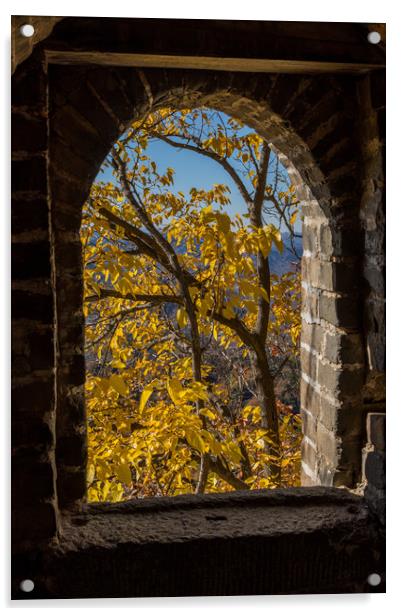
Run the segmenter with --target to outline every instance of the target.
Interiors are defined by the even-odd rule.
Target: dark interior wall
[[[362,479],[366,498],[377,515],[385,523],[385,358],[385,127],[385,70],[368,75],[360,81],[358,95],[361,112],[360,116],[361,170],[362,183],[360,213],[360,219],[364,234],[363,274],[364,278],[364,327],[366,358],[366,377],[363,393],[364,405],[368,412],[366,423],[365,447],[363,452]]]
[[[22,550],[48,540],[56,535],[58,510],[56,494],[55,429],[56,389],[55,384],[55,312],[53,276],[53,252],[50,240],[49,222],[50,202],[48,183],[48,100],[47,67],[43,55],[39,52],[33,54],[17,71],[12,80],[12,450],[12,475],[13,543]]]
[[[61,18],[43,17],[41,24],[35,23],[39,39],[47,30],[46,49],[54,51],[108,53],[138,53],[217,58],[272,59],[295,61],[360,63],[384,66],[384,45],[367,45],[368,24],[331,22],[263,21],[246,20],[180,19],[85,17],[67,17]],[[381,30],[385,42],[385,24],[369,24]]]
[[[13,435],[13,535],[16,552],[46,543],[62,531],[60,510],[80,505],[85,496],[85,435],[83,330],[80,226],[82,205],[104,157],[129,122],[159,106],[213,106],[241,119],[264,135],[285,158],[303,204],[304,221],[302,369],[303,445],[303,485],[356,486],[363,478],[374,485],[374,498],[383,497],[383,480],[374,473],[361,475],[362,448],[368,439],[365,424],[367,413],[384,411],[383,371],[384,326],[383,319],[383,137],[384,133],[381,70],[369,76],[247,73],[174,69],[136,69],[119,66],[64,66],[47,64],[45,49],[67,49],[71,40],[81,49],[98,40],[121,51],[130,47],[130,28],[116,20],[111,36],[101,36],[103,19],[96,24],[70,18],[57,25],[49,39],[37,44],[31,56],[15,70],[12,88],[12,200]],[[187,26],[183,45],[195,55],[206,50],[228,52],[222,42],[230,25],[218,29],[219,37],[200,27],[193,38]],[[308,27],[299,41],[308,41],[310,58],[323,57],[322,42]],[[257,54],[265,38],[264,26],[254,26],[253,53]],[[149,22],[143,33],[141,50],[155,50]],[[353,31],[346,27],[343,46],[355,45],[357,55],[362,52],[360,38],[352,45]],[[158,26],[172,41],[175,28],[158,21]],[[271,35],[271,50],[282,49],[282,40]],[[325,58],[332,53],[340,60],[330,44]]]

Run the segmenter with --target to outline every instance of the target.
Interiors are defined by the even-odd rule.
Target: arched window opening
[[[156,496],[295,486],[300,485],[301,431],[299,393],[301,210],[296,191],[279,156],[266,140],[242,122],[210,107],[191,109],[160,109],[133,123],[106,157],[84,207],[81,232],[83,250],[86,380],[86,404],[88,439],[87,485],[89,501],[115,501]]]

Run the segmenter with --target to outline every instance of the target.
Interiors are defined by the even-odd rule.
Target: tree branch
[[[237,186],[246,203],[249,203],[252,199],[245,185],[230,163],[224,158],[209,150],[205,150],[201,145],[192,145],[189,143],[175,142],[174,140],[170,139],[164,135],[157,133],[152,133],[152,136],[161,140],[171,146],[176,148],[189,150],[209,158],[220,164],[223,168],[230,176]],[[196,142],[199,141],[194,137],[191,138]]]
[[[124,194],[135,210],[141,222],[148,231],[166,257],[166,258],[176,275],[180,275],[181,269],[176,253],[171,245],[162,234],[155,226],[142,204],[136,198],[131,189],[126,170],[126,166],[119,156],[115,149],[112,153],[112,160],[115,170],[119,173],[120,179]]]
[[[152,236],[144,232],[137,227],[129,223],[106,208],[103,207],[98,210],[99,214],[108,220],[112,224],[120,226],[125,231],[127,239],[134,242],[143,253],[149,256],[153,259],[160,262],[166,269],[171,272],[170,264],[164,253],[162,252]]]
[[[209,465],[209,470],[216,473],[218,475],[226,482],[237,490],[249,490],[249,485],[240,479],[235,476],[229,469],[224,466],[222,462],[219,458],[213,459],[210,456]]]
[[[256,326],[256,332],[260,338],[265,343],[268,328],[270,309],[271,284],[270,277],[270,270],[268,258],[264,256],[259,249],[257,256],[257,271],[259,286],[264,289],[267,295],[267,299],[261,297],[258,301],[258,310]],[[263,203],[271,150],[267,142],[264,141],[262,147],[262,154],[260,162],[260,168],[257,176],[258,180],[255,195],[253,202],[250,206],[250,220],[254,226],[261,229],[263,227],[262,212]]]
[[[98,294],[86,297],[84,302],[93,302],[105,299],[113,298],[138,302],[138,301],[145,302],[152,304],[170,303],[183,304],[183,299],[178,296],[163,294],[146,294],[136,293],[132,294],[130,293],[125,295],[114,289],[107,289],[101,288],[98,296]]]

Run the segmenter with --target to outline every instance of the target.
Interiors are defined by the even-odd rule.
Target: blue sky
[[[160,171],[164,170],[168,167],[172,167],[175,171],[175,176],[174,188],[175,192],[181,191],[186,195],[192,187],[208,189],[214,185],[212,184],[224,183],[229,186],[231,192],[230,196],[231,200],[231,204],[225,207],[228,214],[233,215],[238,212],[242,215],[246,213],[245,205],[234,182],[218,163],[206,157],[190,151],[176,149],[160,141],[152,141],[148,147],[145,153],[155,161]],[[97,179],[110,180],[112,175],[109,170],[103,177],[100,173]]]
[[[215,184],[226,184],[230,189],[230,195],[231,203],[225,206],[225,211],[233,217],[236,213],[246,214],[246,207],[236,185],[220,164],[206,157],[190,151],[177,149],[157,140],[151,140],[145,152],[157,165],[160,172],[171,166],[175,171],[174,191],[180,191],[187,195],[192,187],[208,189]],[[110,168],[104,172],[100,171],[95,180],[114,181]],[[255,132],[247,127],[243,127],[242,133]],[[283,175],[288,176],[284,168],[281,164],[279,169]],[[298,230],[298,223],[295,228]]]

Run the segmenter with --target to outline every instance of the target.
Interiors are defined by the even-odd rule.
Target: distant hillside
[[[290,233],[282,233],[282,238],[284,246],[283,252],[281,254],[274,245],[269,256],[270,268],[272,273],[279,275],[289,271],[294,270],[302,255],[302,238],[300,237],[294,238],[293,242],[296,252],[296,254],[291,250]],[[128,250],[133,249],[133,243],[126,240],[120,240],[120,244]],[[183,254],[186,250],[184,245],[180,246],[174,245],[175,249],[179,254]],[[99,237],[98,233],[95,233],[89,242],[93,245],[95,245]]]
[[[297,261],[301,258],[303,249],[302,248],[302,238],[300,237],[295,238],[293,243],[296,250],[296,255],[291,250],[290,233],[282,233],[282,238],[284,246],[283,252],[281,253],[277,250],[275,246],[272,249],[269,258],[271,272],[280,275],[288,271],[295,269]]]

